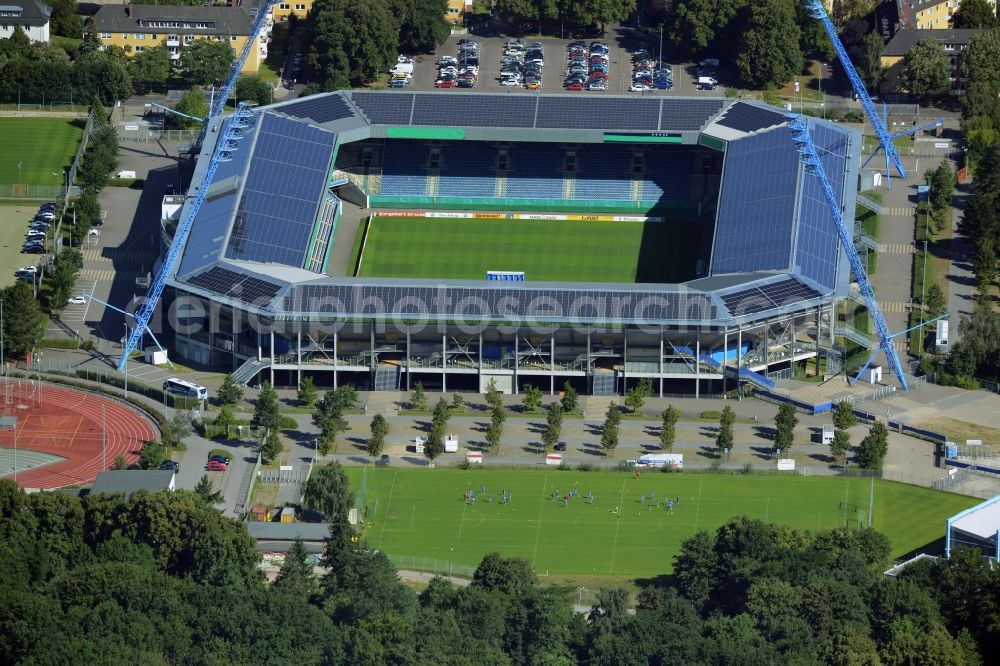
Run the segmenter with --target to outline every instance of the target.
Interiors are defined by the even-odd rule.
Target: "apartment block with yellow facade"
[[[901,27],[921,30],[934,29],[947,29],[951,27],[951,19],[961,4],[960,0],[896,0],[899,18]],[[996,11],[997,5],[997,0],[987,0],[988,4]]]
[[[304,19],[313,6],[313,0],[290,0],[287,2],[278,2],[273,7],[273,18],[275,22],[279,22],[286,21],[290,15],[295,15],[300,19]]]
[[[452,25],[461,25],[464,21],[464,14],[473,10],[473,0],[447,0],[447,6],[445,16],[445,21]]]
[[[199,39],[227,41],[238,57],[253,32],[253,20],[244,9],[238,7],[220,6],[140,5],[111,5],[105,4],[94,16],[94,29],[104,49],[113,45],[122,48],[129,57],[148,48],[164,44],[173,60],[178,60],[184,47]],[[251,50],[242,69],[243,74],[257,73],[267,56],[267,30],[258,37],[259,45]]]

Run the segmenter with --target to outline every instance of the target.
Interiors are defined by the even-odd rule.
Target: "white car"
[[[29,266],[24,266],[18,269],[17,268],[17,272],[25,272],[36,273],[38,269],[37,270],[37,266],[31,265],[27,265]]]
[[[75,305],[84,305],[88,302],[84,296],[74,296],[68,300],[68,304]]]
[[[449,74],[453,76],[457,75],[459,73],[457,67],[451,66],[447,66],[445,67],[441,67],[438,72],[440,77],[442,77]]]
[[[639,83],[635,83],[629,88],[633,92],[641,92],[648,91],[652,89],[644,84]]]
[[[91,227],[88,231],[87,234],[89,236],[97,236],[100,234],[100,230],[96,228]]]
[[[501,86],[517,86],[521,85],[521,81],[520,77],[509,77],[501,79],[500,83]]]

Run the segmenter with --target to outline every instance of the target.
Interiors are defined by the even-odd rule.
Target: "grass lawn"
[[[0,142],[5,148],[0,154],[0,183],[21,183],[33,185],[61,185],[65,180],[64,170],[69,167],[78,148],[82,135],[83,121],[64,118],[11,118],[0,118]]]
[[[682,541],[699,530],[713,530],[729,518],[741,514],[806,530],[828,529],[867,521],[870,486],[868,479],[825,477],[644,473],[638,481],[629,473],[559,471],[536,471],[367,468],[367,541],[399,561],[404,557],[431,558],[475,566],[488,551],[527,558],[539,574],[578,584],[584,579],[648,577],[669,572]],[[977,503],[978,499],[891,482],[875,481],[873,526],[890,537],[894,558],[931,543],[942,536],[945,518]],[[671,513],[664,507],[649,509],[639,499],[654,492],[658,498],[681,497]],[[568,507],[548,496],[554,490],[567,491],[575,486],[581,496],[570,500]],[[483,486],[492,503],[483,496],[473,504],[462,500],[465,490]],[[362,474],[362,468],[346,469],[356,489]],[[510,492],[512,500],[504,506],[499,503],[502,488]],[[583,497],[591,490],[596,500],[591,505]],[[612,514],[615,506],[621,509],[620,519]]]
[[[5,287],[13,284],[15,280],[14,273],[19,267],[38,263],[38,255],[21,254],[20,249],[24,242],[29,222],[37,211],[37,205],[0,205],[0,287]]]
[[[359,275],[367,277],[422,277],[484,279],[488,270],[525,272],[526,280],[610,282],[679,282],[693,277],[702,233],[697,226],[681,221],[654,223],[557,220],[458,219],[440,218],[398,218],[377,216],[370,224]]]

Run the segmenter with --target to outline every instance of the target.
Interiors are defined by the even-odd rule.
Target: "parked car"
[[[383,454],[376,463],[376,465],[382,467],[386,467],[390,466],[390,456]]]
[[[175,474],[179,472],[179,464],[175,461],[171,460],[167,460],[162,463],[159,467],[160,470],[169,470],[175,473]]]
[[[40,244],[27,244],[22,247],[21,253],[38,254],[44,253],[44,245]]]
[[[221,462],[228,465],[231,461],[230,457],[225,455],[217,454],[218,455],[211,456],[208,460],[213,460]]]
[[[437,88],[452,88],[456,87],[456,81],[453,79],[441,79],[436,81],[434,85]]]
[[[223,472],[227,470],[227,464],[216,460],[209,460],[206,466],[206,471],[218,471]]]
[[[643,83],[636,82],[630,87],[630,91],[635,92],[642,92],[647,91],[652,89],[652,87]]]
[[[71,305],[84,305],[88,302],[84,296],[75,296],[68,299],[67,303]]]
[[[31,265],[27,265],[18,269],[17,272],[22,273],[20,272],[31,273],[37,273],[38,269],[37,266]]]
[[[583,85],[580,81],[575,81],[565,86],[565,89],[569,91],[579,91],[583,90]]]
[[[443,56],[436,63],[439,67],[451,65],[456,65],[457,61],[455,57],[449,56]]]
[[[558,442],[554,447],[555,451],[559,452],[563,452],[566,451],[567,446],[565,442]]]

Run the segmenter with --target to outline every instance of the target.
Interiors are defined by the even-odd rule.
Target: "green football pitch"
[[[873,527],[891,539],[894,558],[926,545],[943,536],[946,517],[977,503],[977,499],[898,483],[854,478],[644,472],[639,479],[628,473],[559,471],[457,470],[367,468],[365,486],[366,536],[369,543],[393,557],[399,566],[436,560],[474,567],[488,551],[528,558],[537,572],[562,577],[609,577],[634,578],[669,573],[681,542],[698,530],[713,530],[732,516],[743,515],[808,531],[867,524],[869,500],[874,488]],[[557,489],[561,495],[574,488],[580,493],[565,506],[550,495]],[[364,473],[362,468],[346,468],[356,490]],[[485,490],[474,503],[462,500],[467,489]],[[680,497],[672,512],[664,506],[664,499]],[[511,501],[501,504],[503,489],[511,493]],[[654,493],[661,506],[649,508]],[[585,498],[589,490],[595,498],[592,504]]]
[[[83,131],[83,121],[69,118],[0,118],[0,143],[5,147],[0,153],[0,184],[59,185],[64,182],[65,169],[69,167],[79,146]]]
[[[485,279],[487,271],[523,271],[527,280],[558,281],[675,283],[694,278],[702,231],[695,225],[680,220],[661,222],[612,222],[565,220],[407,218],[375,216],[369,226],[358,276],[375,277]]]

